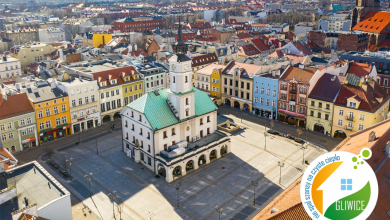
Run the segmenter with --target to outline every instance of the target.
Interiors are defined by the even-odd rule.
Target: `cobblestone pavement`
[[[122,219],[218,219],[218,214],[215,209],[216,205],[224,209],[220,219],[249,219],[298,178],[302,175],[306,167],[302,162],[303,153],[300,146],[291,140],[271,135],[264,138],[264,130],[256,127],[247,126],[247,128],[231,136],[232,142],[232,152],[194,171],[190,171],[187,175],[169,184],[164,179],[155,177],[153,172],[136,163],[121,151],[121,135],[119,130],[104,136],[99,137],[97,146],[95,139],[82,141],[80,145],[61,146],[55,149],[52,158],[58,165],[62,166],[65,159],[73,158],[71,169],[73,180],[63,178],[58,171],[49,165],[46,155],[42,154],[37,160],[51,173],[76,197],[93,212],[96,219],[115,219],[119,219],[117,204],[123,205]],[[327,151],[317,146],[310,146],[305,152],[305,159],[310,162]],[[92,197],[90,197],[89,184],[84,175],[93,173],[90,185]],[[108,194],[117,191],[117,197],[113,200],[114,206]],[[180,189],[176,191],[175,186],[178,182],[182,183]],[[226,118],[219,116],[217,122],[226,121]],[[259,183],[257,187],[252,186],[252,180]],[[286,165],[280,170],[279,161]],[[252,201],[256,199],[256,206]],[[281,175],[281,184],[278,183]],[[83,219],[81,216],[75,219]],[[179,201],[179,207],[176,206]]]

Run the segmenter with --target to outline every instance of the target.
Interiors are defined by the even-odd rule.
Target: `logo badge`
[[[378,198],[378,183],[374,172],[371,167],[366,161],[373,155],[369,148],[363,148],[358,156],[351,153],[340,151],[327,153],[314,160],[306,170],[302,178],[300,192],[302,203],[306,211],[312,219],[330,219],[334,220],[357,219],[367,219],[374,209]]]

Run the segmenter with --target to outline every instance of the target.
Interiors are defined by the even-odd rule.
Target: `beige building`
[[[0,79],[4,81],[5,82],[14,80],[14,79],[20,75],[21,75],[21,67],[20,60],[12,57],[6,56],[2,57],[0,57]]]
[[[4,36],[9,39],[12,40],[12,45],[19,45],[34,42],[39,40],[38,34],[38,30],[34,29],[25,29],[23,30],[13,30],[5,31]]]
[[[26,70],[26,66],[31,64],[35,62],[38,62],[43,61],[49,59],[46,55],[54,51],[56,49],[52,46],[47,44],[41,43],[32,43],[34,44],[29,44],[21,46],[15,46],[10,49],[11,55],[15,58],[19,59],[20,60],[21,70],[24,71]]]
[[[211,74],[212,74],[214,69],[224,69],[225,67],[224,65],[216,64],[212,63],[214,64],[210,64],[194,72],[194,80],[193,78],[194,87],[198,88],[207,93],[210,94],[211,86]]]

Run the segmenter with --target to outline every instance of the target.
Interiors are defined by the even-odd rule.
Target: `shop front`
[[[276,113],[276,109],[274,107],[272,110],[268,109],[266,109],[259,107],[253,106],[254,110],[253,109],[253,114],[258,115],[256,116],[264,117],[275,120],[277,115]]]
[[[60,138],[64,137],[71,133],[70,131],[71,129],[71,125],[64,124],[64,125],[57,126],[56,128],[52,128],[41,131],[40,136],[40,143],[46,142],[59,139]]]
[[[37,146],[36,145],[36,138],[34,137],[32,137],[21,141],[21,143],[23,150],[33,147]]]
[[[306,116],[303,114],[298,113],[282,109],[279,109],[278,114],[279,121],[285,122],[291,125],[304,128],[306,127]]]
[[[100,125],[100,119],[98,113],[94,113],[94,114],[87,115],[84,117],[79,118],[76,120],[72,121],[73,131],[73,133],[75,133],[86,130],[96,127]]]

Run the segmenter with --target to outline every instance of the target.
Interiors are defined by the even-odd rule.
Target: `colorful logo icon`
[[[302,178],[300,191],[302,203],[309,216],[314,219],[330,219],[335,220],[358,219],[367,219],[374,209],[378,198],[378,183],[374,172],[371,167],[366,161],[373,155],[369,148],[363,148],[358,156],[351,153],[340,151],[327,153],[319,157],[311,163],[306,170]]]

